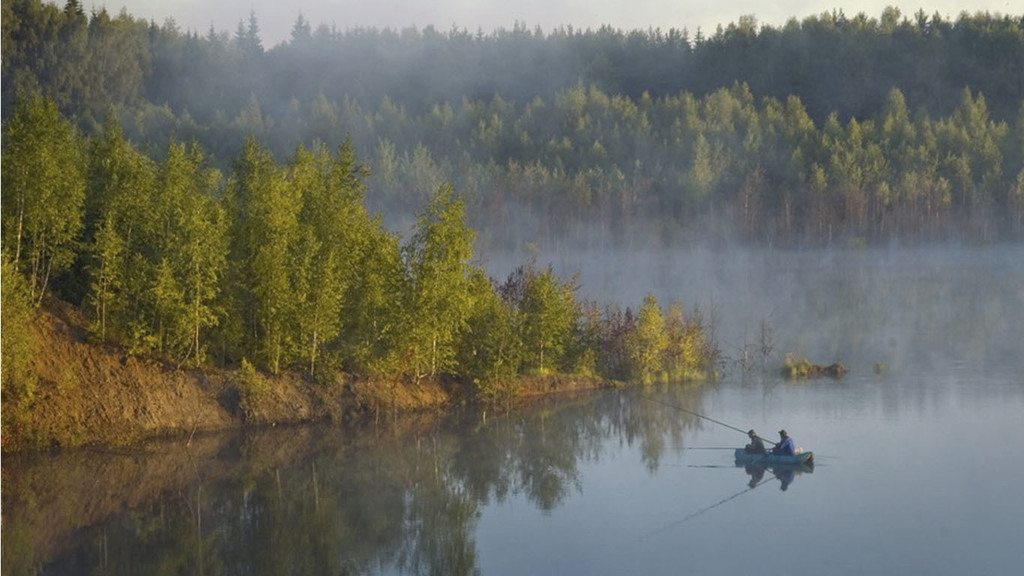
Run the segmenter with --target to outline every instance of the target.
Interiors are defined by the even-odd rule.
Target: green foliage
[[[598,377],[601,373],[599,358],[605,337],[606,326],[597,304],[591,300],[577,303],[577,309],[574,314],[574,320],[563,363],[566,372],[589,377]]]
[[[395,205],[403,201],[394,189],[418,190],[441,179],[457,180],[472,199],[474,218],[484,221],[482,240],[500,244],[510,196],[539,216],[541,237],[559,241],[575,239],[571,233],[595,222],[604,234],[637,233],[648,223],[664,231],[667,239],[685,229],[693,237],[720,233],[708,215],[733,215],[746,242],[829,244],[860,237],[869,245],[898,236],[921,241],[961,230],[964,234],[1014,237],[1022,232],[1019,206],[1004,191],[1012,188],[1020,169],[1003,150],[1018,148],[1021,135],[990,119],[981,97],[969,92],[961,97],[961,109],[948,119],[936,121],[921,112],[912,118],[903,92],[892,88],[877,115],[840,121],[834,113],[818,129],[799,96],[791,95],[783,102],[768,97],[757,103],[749,87],[737,84],[699,98],[689,94],[632,101],[576,86],[549,105],[538,99],[523,107],[467,102],[453,110],[454,121],[435,123],[444,134],[426,134],[417,127],[431,118],[407,118],[406,156],[389,141],[379,145],[371,165],[388,179],[369,183],[376,197]],[[460,127],[475,125],[490,114],[518,127],[517,141],[492,148],[463,147],[461,152],[426,147],[426,143],[472,141],[476,136]],[[624,142],[643,142],[640,158],[637,148]],[[997,204],[1010,208],[1000,213],[990,209]],[[358,114],[347,121],[359,124]]]
[[[822,376],[828,376],[834,378],[842,378],[848,370],[843,363],[837,362],[827,366],[822,366],[811,363],[805,356],[798,359],[794,353],[790,352],[786,354],[783,367],[781,372],[783,376],[791,379],[803,379],[814,378]],[[876,373],[880,374],[885,371],[885,367],[884,363],[876,363],[875,368]]]
[[[711,371],[716,352],[706,338],[707,331],[700,310],[695,308],[688,317],[684,314],[680,303],[674,301],[669,310],[666,321],[667,343],[664,360],[665,368],[672,380],[689,380],[700,379]]]
[[[333,381],[340,369],[396,383],[446,373],[473,384],[478,397],[489,402],[508,402],[517,395],[520,376],[565,372],[591,377],[650,379],[689,373],[708,362],[699,316],[665,320],[653,296],[645,300],[637,317],[575,301],[576,281],[557,279],[550,266],[539,271],[531,260],[498,288],[471,262],[475,232],[468,226],[465,202],[449,184],[439,187],[422,209],[405,246],[363,207],[366,170],[357,160],[350,141],[331,154],[324,145],[299,149],[284,166],[253,138],[246,143],[224,185],[198,145],[184,146],[172,139],[161,161],[150,161],[124,139],[115,114],[110,113],[100,138],[90,141],[80,265],[67,274],[86,287],[83,301],[93,316],[92,336],[123,345],[129,354],[150,354],[188,365],[204,365],[212,342],[224,363],[241,362],[236,384],[248,411],[269,391],[269,381],[259,373],[301,367],[319,381]],[[18,287],[10,288],[24,275],[5,272],[5,321],[11,313],[12,338],[5,338],[6,377],[17,383],[5,388],[5,398],[31,398],[31,381],[19,385]],[[73,386],[78,379],[73,369],[62,375],[60,385]],[[5,270],[14,268],[4,243]],[[25,140],[37,137],[24,127]],[[594,90],[586,98],[601,99]]]
[[[36,379],[31,367],[32,360],[35,353],[32,341],[31,326],[34,310],[28,286],[24,278],[9,259],[5,248],[2,253],[2,269],[0,275],[2,282],[2,305],[0,313],[2,317],[3,336],[0,340],[2,347],[2,355],[0,380],[2,380],[3,424],[4,435],[10,432],[9,428],[17,422],[19,414],[26,409],[35,397]]]
[[[115,228],[112,220],[105,220],[96,234],[92,248],[93,264],[90,269],[92,280],[90,287],[90,295],[94,308],[94,321],[93,332],[97,334],[100,340],[106,340],[108,320],[112,309],[122,304],[117,296],[123,287],[124,262],[126,255],[126,244]]]
[[[224,271],[226,252],[226,220],[221,208],[213,197],[219,181],[219,175],[203,168],[203,153],[196,145],[189,149],[172,143],[167,156],[158,173],[157,184],[158,211],[163,227],[158,274],[155,280],[154,293],[158,294],[156,321],[165,327],[164,345],[168,351],[183,361],[190,358],[195,362],[202,362],[206,355],[200,334],[218,323],[218,315],[214,306],[220,291],[220,279]]]
[[[18,102],[13,116],[4,123],[3,137],[2,210],[3,242],[15,266],[27,275],[32,296],[37,299],[45,292],[52,277],[68,269],[77,255],[76,240],[82,225],[85,194],[85,161],[79,136],[73,126],[61,116],[55,104],[39,96],[32,96]]]
[[[515,378],[519,371],[522,352],[520,343],[515,331],[514,312],[498,296],[490,282],[480,270],[472,270],[470,280],[470,293],[471,303],[466,322],[466,328],[460,335],[457,360],[458,373],[474,383],[483,396],[499,396],[510,391],[505,384]]]
[[[230,307],[241,325],[243,355],[254,357],[259,365],[275,373],[289,364],[294,352],[294,334],[289,332],[288,325],[294,316],[292,255],[295,249],[299,233],[299,212],[302,206],[300,190],[289,183],[271,155],[253,139],[248,139],[242,154],[237,161],[224,196],[225,208],[230,220],[230,282],[234,290]]]
[[[273,155],[292,154],[298,141],[340,145],[348,134],[359,149],[369,150],[376,179],[368,182],[373,211],[415,206],[448,181],[467,199],[466,210],[487,243],[511,242],[500,229],[512,204],[540,214],[539,234],[560,240],[585,224],[598,223],[604,235],[656,228],[665,240],[716,234],[722,217],[738,222],[745,242],[770,244],[843,243],[849,236],[880,244],[895,238],[917,241],[954,236],[987,241],[1024,235],[1024,210],[1010,193],[1022,168],[1022,132],[1006,126],[1019,121],[1024,87],[1007,79],[1024,77],[1024,27],[1019,16],[964,13],[954,20],[887,9],[877,18],[832,11],[774,28],[745,17],[710,36],[691,39],[681,31],[560,30],[533,34],[521,30],[474,36],[462,32],[306,31],[311,23],[298,27],[293,41],[264,49],[254,17],[233,33],[185,34],[172,23],[157,27],[124,13],[112,18],[103,8],[89,15],[33,0],[5,3],[3,111],[27,94],[41,93],[89,132],[107,106],[122,112],[129,136],[147,150],[161,149],[171,134],[198,139],[222,169],[241,153],[243,138],[255,135]],[[281,348],[281,354],[316,362],[310,333]],[[431,85],[429,78],[456,79]]]
[[[264,50],[254,17],[232,37],[213,31],[203,38],[140,20],[28,0],[4,3],[2,239],[5,257],[4,393],[30,399],[31,384],[7,386],[19,380],[19,305],[36,302],[52,287],[93,314],[92,337],[122,344],[130,351],[201,365],[213,349],[225,364],[252,358],[252,370],[303,369],[316,376],[343,370],[395,380],[448,373],[463,377],[492,397],[514,395],[516,376],[559,371],[606,378],[689,379],[708,373],[716,353],[699,310],[661,309],[651,296],[635,313],[575,300],[576,285],[530,263],[496,289],[471,262],[475,247],[521,244],[509,228],[513,207],[536,216],[536,245],[551,240],[588,244],[634,240],[648,244],[707,237],[732,240],[719,223],[734,220],[745,243],[833,244],[859,248],[896,239],[915,242],[952,236],[989,242],[1024,235],[1024,91],[1013,79],[1024,74],[1024,33],[1019,18],[983,15],[907,19],[891,8],[880,19],[830,12],[772,30],[746,18],[709,38],[670,32],[565,31],[531,34],[521,30],[484,35],[317,31],[297,26],[294,42]],[[422,206],[406,244],[368,213]],[[96,134],[101,110],[107,121],[86,147],[73,126]],[[486,73],[493,93],[479,94],[479,73]],[[356,147],[372,151],[366,168],[355,158]],[[429,76],[458,80],[424,89]],[[566,54],[557,67],[533,65]]]
[[[366,169],[357,162],[351,142],[347,142],[332,156],[322,144],[311,153],[300,148],[291,163],[289,181],[302,195],[303,205],[299,215],[300,229],[293,260],[297,263],[294,278],[298,334],[296,338],[302,345],[303,357],[309,361],[309,373],[315,373],[317,362],[324,350],[337,351],[337,338],[343,328],[346,316],[343,312],[346,293],[357,279],[357,264],[366,250],[370,221],[363,207],[363,180],[367,174]]]
[[[385,231],[378,218],[371,223],[364,238],[364,250],[355,266],[357,276],[349,287],[344,304],[345,315],[339,342],[344,367],[354,372],[378,376],[397,376],[402,373],[406,358],[405,354],[407,301],[411,291],[402,259],[397,236]]]
[[[628,335],[626,343],[629,356],[634,372],[634,377],[644,383],[651,383],[664,369],[663,361],[669,342],[669,334],[666,330],[665,319],[655,297],[648,293],[638,311],[635,330]]]
[[[785,376],[790,378],[797,379],[807,378],[813,374],[814,370],[814,366],[805,356],[797,357],[793,352],[788,352],[785,357],[782,371]]]
[[[444,185],[438,189],[418,217],[411,240],[404,250],[411,281],[411,292],[408,302],[408,342],[412,371],[418,376],[447,372],[455,366],[456,352],[455,345],[461,332],[465,329],[467,313],[471,306],[470,283],[469,279],[474,231],[467,225],[463,200],[456,198],[452,185]]]
[[[520,298],[516,303],[518,307],[517,323],[523,350],[523,366],[532,372],[543,374],[550,372],[561,363],[572,328],[576,319],[575,293],[577,289],[575,281],[563,283],[554,274],[550,266],[538,272],[532,263],[522,273],[522,286]]]
[[[232,382],[235,388],[239,391],[240,397],[243,407],[256,405],[259,401],[267,396],[271,390],[271,382],[252,365],[247,359],[243,359],[237,371],[234,373]]]
[[[219,295],[226,253],[226,227],[222,211],[213,198],[219,186],[219,174],[204,167],[204,155],[197,145],[187,147],[171,142],[164,160],[157,166],[131,148],[123,139],[115,119],[108,117],[105,137],[93,143],[90,155],[88,217],[86,229],[88,253],[86,268],[89,278],[87,299],[94,311],[94,334],[101,339],[123,337],[132,353],[158,353],[175,358],[178,362],[203,363],[206,349],[201,334],[219,321],[214,304]]]
[[[128,326],[137,316],[135,307],[143,296],[144,282],[138,282],[145,269],[129,268],[133,256],[152,253],[153,240],[147,230],[155,216],[151,201],[156,185],[156,164],[136,150],[124,139],[120,124],[113,110],[108,111],[102,135],[91,141],[89,147],[84,232],[84,268],[88,277],[85,304],[94,311],[93,335],[103,341],[106,337],[122,338],[128,333]]]

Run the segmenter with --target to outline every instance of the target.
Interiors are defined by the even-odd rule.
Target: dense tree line
[[[568,372],[612,379],[658,379],[694,377],[713,366],[715,347],[706,338],[699,312],[686,315],[675,305],[662,321],[663,310],[650,298],[634,320],[633,312],[577,299],[575,284],[529,262],[502,283],[491,282],[474,261],[474,232],[467,222],[465,203],[450,184],[441,184],[426,200],[407,239],[388,231],[364,207],[366,171],[349,141],[336,148],[299,146],[284,163],[251,137],[225,175],[210,167],[200,145],[170,140],[159,160],[152,160],[127,141],[113,113],[97,137],[83,137],[49,100],[38,97],[22,101],[3,126],[4,401],[30,401],[33,385],[24,371],[24,312],[52,291],[88,312],[91,337],[98,342],[119,344],[130,354],[155,355],[180,365],[252,365],[272,373],[298,368],[316,379],[329,380],[341,371],[400,382],[448,374],[473,382],[483,394],[512,393],[520,376]]]
[[[247,15],[235,31],[182,31],[172,19],[159,25],[123,13],[113,16],[102,8],[86,15],[81,0],[66,0],[63,8],[41,0],[12,0],[4,6],[4,104],[28,86],[39,86],[56,100],[64,112],[87,113],[100,119],[107,103],[136,104],[141,98],[181,116],[185,111],[202,126],[219,113],[233,115],[257,95],[265,113],[280,118],[295,99],[306,104],[321,94],[336,102],[347,96],[364,105],[376,105],[385,96],[413,115],[427,113],[436,103],[491,99],[496,95],[522,106],[539,97],[548,101],[575,84],[594,85],[603,91],[639,99],[645,92],[656,98],[688,92],[700,97],[737,82],[746,83],[759,98],[799,96],[818,124],[834,111],[843,119],[872,116],[893,86],[934,116],[948,116],[956,107],[964,85],[988,96],[997,120],[1013,120],[1024,95],[1024,15],[960,14],[953,20],[938,13],[906,15],[887,7],[879,17],[835,11],[791,20],[779,28],[760,24],[750,15],[712,31],[559,28],[548,32],[519,23],[486,34],[464,30],[338,28],[310,23],[297,13],[290,39],[274,47],[263,46],[256,14]]]
[[[205,36],[100,10],[87,17],[76,0],[59,7],[36,0],[14,0],[3,5],[3,111],[8,114],[17,98],[41,92],[87,134],[99,134],[109,106],[122,118],[125,137],[152,159],[165,156],[169,139],[200,142],[210,165],[226,172],[250,136],[278,158],[321,141],[332,149],[349,140],[363,152],[373,176],[367,180],[367,207],[387,214],[422,202],[444,182],[453,182],[465,198],[470,223],[482,233],[477,246],[517,245],[521,236],[575,242],[641,241],[646,244],[738,235],[745,242],[783,245],[927,240],[952,236],[987,241],[1019,237],[1024,230],[1024,17],[978,14],[949,19],[921,12],[909,18],[890,7],[878,18],[827,13],[773,28],[746,17],[709,35],[684,31],[530,30],[521,24],[488,34],[454,30],[338,30],[297,19],[290,41],[268,49],[262,45],[254,14],[231,35],[211,29]],[[514,232],[506,226],[525,207],[529,229]]]

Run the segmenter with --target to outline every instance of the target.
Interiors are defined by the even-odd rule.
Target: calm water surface
[[[700,448],[735,445],[744,437],[714,424],[686,432],[682,438],[664,438],[664,449],[653,465],[645,440],[631,443],[613,434],[603,442],[600,454],[580,465],[579,490],[548,514],[521,496],[484,507],[477,532],[480,564],[485,574],[630,574],[663,573],[737,574],[761,571],[791,574],[1012,574],[1024,568],[1024,500],[1020,480],[1024,475],[1024,446],[1012,440],[1023,432],[1024,386],[1017,378],[950,376],[948,380],[854,378],[839,384],[824,382],[770,388],[723,386],[702,396],[702,410],[726,421],[748,424],[767,433],[785,425],[801,445],[819,455],[813,474],[797,474],[787,488],[771,473],[751,490],[745,469],[731,467],[730,453]],[[642,402],[640,393],[624,393],[627,402]]]
[[[690,389],[680,386],[622,390],[548,400],[510,415],[463,414],[457,421],[408,422],[364,434],[315,426],[240,435],[219,435],[118,451],[76,451],[57,456],[4,459],[3,572],[67,574],[421,574],[737,574],[751,572],[798,574],[1012,574],[1024,567],[1024,445],[1021,441],[1024,386],[1017,375],[959,373],[954,370],[941,377],[865,375],[795,384],[769,379]],[[818,458],[814,470],[754,478],[734,463],[730,449],[746,440],[737,432],[692,416],[674,407],[700,412],[727,423],[756,428],[770,438],[782,426]]]
[[[825,364],[842,359],[851,370],[846,379],[788,383],[755,370],[746,377],[731,364],[722,383],[706,387],[664,386],[549,398],[508,415],[467,412],[446,418],[407,419],[364,432],[313,426],[203,436],[124,449],[84,450],[3,459],[2,574],[508,574],[846,574],[999,575],[1024,573],[1024,250],[1015,245],[983,248],[733,254],[657,253],[617,260],[602,252],[585,267],[584,283],[603,300],[639,303],[641,286],[653,286],[661,303],[680,298],[686,306],[710,300],[717,341],[730,359],[759,348],[760,325],[772,327],[775,365],[786,350]],[[696,412],[743,429],[754,428],[771,440],[782,426],[817,459],[814,470],[752,476],[733,462],[732,449],[747,441],[743,434],[678,409]],[[890,367],[880,376],[871,367],[880,360]]]

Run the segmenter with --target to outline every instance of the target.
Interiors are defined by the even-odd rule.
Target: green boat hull
[[[735,459],[737,464],[755,464],[765,466],[788,465],[808,465],[813,463],[813,452],[808,451],[793,455],[757,454],[746,453],[744,449],[740,448],[735,450]]]

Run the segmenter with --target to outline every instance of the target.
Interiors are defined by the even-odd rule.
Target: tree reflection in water
[[[481,507],[516,495],[522,495],[547,514],[583,488],[579,464],[600,459],[607,446],[638,444],[647,469],[656,470],[668,446],[682,447],[686,431],[702,425],[697,418],[642,399],[645,394],[656,394],[667,402],[700,412],[700,389],[678,385],[542,399],[502,417],[483,420],[470,411],[444,421],[406,420],[385,431],[311,426],[199,437],[190,442],[163,442],[125,450],[80,450],[64,454],[5,458],[3,481],[3,573],[124,574],[400,573],[465,575],[478,573],[475,531]]]

